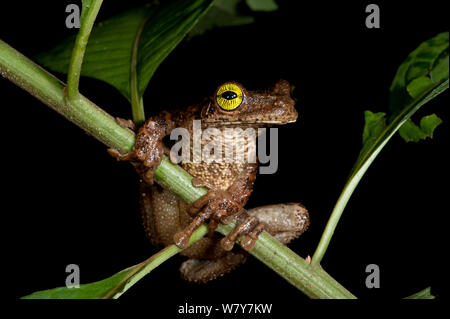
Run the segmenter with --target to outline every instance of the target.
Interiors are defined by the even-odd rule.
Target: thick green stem
[[[265,231],[260,234],[254,248],[250,253],[273,270],[311,298],[330,299],[352,299],[356,297],[352,294],[319,267],[313,267],[304,259],[300,257]],[[231,223],[227,225],[219,225],[217,231],[226,236],[234,227],[235,223]]]
[[[131,152],[135,141],[134,133],[119,126],[112,117],[84,97],[77,99],[65,101],[63,92],[64,84],[6,44],[0,40],[0,70],[1,74],[26,90],[46,104],[51,107],[110,147],[116,148],[123,153]],[[251,253],[310,297],[315,298],[354,298],[354,296],[320,268],[320,266],[313,267],[306,261],[287,248],[267,233],[262,233]],[[155,172],[155,180],[163,186],[167,187],[185,201],[189,203],[194,201],[206,193],[207,189],[194,187],[191,182],[192,177],[178,166],[172,163],[165,157]],[[226,235],[231,229],[232,225],[222,225],[217,230]]]
[[[70,100],[78,97],[78,88],[82,64],[85,52],[91,31],[103,0],[92,0],[88,5],[83,1],[82,13],[80,29],[77,35],[69,66],[67,81],[67,96]]]
[[[65,86],[62,82],[2,41],[0,39],[0,71],[2,75],[24,89],[50,107],[71,121],[108,146],[117,149],[122,153],[126,153],[132,151],[135,140],[134,132],[130,130],[123,128],[117,124],[114,118],[83,96],[66,103],[64,91]]]

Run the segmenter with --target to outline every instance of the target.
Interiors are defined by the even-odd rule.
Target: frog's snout
[[[274,106],[274,110],[276,110],[276,118],[278,118],[281,124],[291,123],[296,121],[298,117],[298,113],[296,109],[295,108],[295,101],[288,95],[284,96],[280,96],[275,102],[273,106]]]

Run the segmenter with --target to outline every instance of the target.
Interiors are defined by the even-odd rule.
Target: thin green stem
[[[117,299],[124,293],[129,289],[142,278],[164,262],[174,256],[182,250],[175,245],[169,245],[160,251],[143,262],[133,267],[128,275],[123,279],[121,284],[117,285],[116,289],[109,291],[102,299]],[[194,243],[205,236],[209,228],[205,225],[201,225],[192,235],[190,239],[190,244]]]
[[[110,147],[114,147],[123,153],[130,152],[133,148],[135,140],[134,133],[119,126],[112,117],[84,97],[65,103],[63,91],[64,85],[53,76],[0,40],[0,70],[1,74],[26,90],[52,108],[62,114],[68,119],[85,130]],[[318,267],[313,267],[306,261],[287,248],[267,233],[262,233],[251,253],[310,297],[317,298],[354,298],[354,296]],[[207,189],[194,187],[191,182],[192,177],[176,165],[172,163],[165,157],[155,172],[155,180],[172,191],[186,202],[192,202],[206,193]],[[222,225],[217,230],[224,234],[228,233],[234,225]]]
[[[148,16],[141,24],[137,31],[135,39],[133,44],[133,48],[130,67],[130,85],[131,97],[132,115],[134,123],[138,126],[145,122],[145,115],[143,101],[143,97],[139,95],[139,91],[137,71],[137,62],[139,43],[143,29],[149,18]]]
[[[91,1],[83,1],[81,21],[80,29],[77,35],[70,62],[67,79],[67,96],[70,100],[78,97],[79,92],[78,90],[82,64],[89,37],[103,0],[93,0]]]
[[[386,127],[373,144],[370,149],[359,158],[354,166],[345,186],[340,196],[337,201],[320,240],[312,259],[312,265],[319,265],[325,254],[338,223],[347,204],[354,191],[367,170],[384,147],[401,126],[423,105],[445,90],[449,88],[449,80],[447,79],[441,83],[424,91],[424,92],[402,110]]]

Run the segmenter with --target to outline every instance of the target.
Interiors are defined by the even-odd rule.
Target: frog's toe
[[[120,125],[121,127],[130,129],[130,130],[134,131],[136,130],[136,126],[134,122],[130,119],[127,120],[119,117],[116,117],[115,119],[116,123]]]
[[[191,234],[184,231],[182,231],[177,233],[176,233],[173,238],[175,245],[182,249],[184,249],[188,247],[189,245],[189,241]]]
[[[183,278],[188,281],[198,283],[203,283],[221,276],[229,272],[245,262],[247,254],[243,251],[237,252],[227,252],[222,257],[215,259],[189,259],[182,264],[180,268],[180,272]]]
[[[244,236],[241,241],[241,245],[244,249],[248,251],[252,250],[257,240],[259,235],[265,228],[265,224],[260,222],[257,218],[253,216],[249,216],[246,212],[242,212],[238,217],[238,221],[236,227],[226,236],[221,240],[221,245],[224,250],[230,251],[233,247],[235,242],[240,238]]]
[[[134,152],[130,152],[125,154],[120,153],[117,149],[112,148],[108,148],[107,151],[108,153],[118,161],[132,161],[136,160],[136,156]]]
[[[195,217],[188,226],[181,231],[180,231],[173,236],[173,240],[174,242],[178,247],[183,249],[188,247],[190,238],[194,231],[204,223],[211,216],[212,212],[206,209],[205,209]]]

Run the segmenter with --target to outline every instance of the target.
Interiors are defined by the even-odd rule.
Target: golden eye
[[[241,89],[236,84],[228,83],[221,86],[218,90],[216,94],[216,100],[219,106],[223,109],[229,111],[233,110],[240,106],[243,100],[243,93]]]

